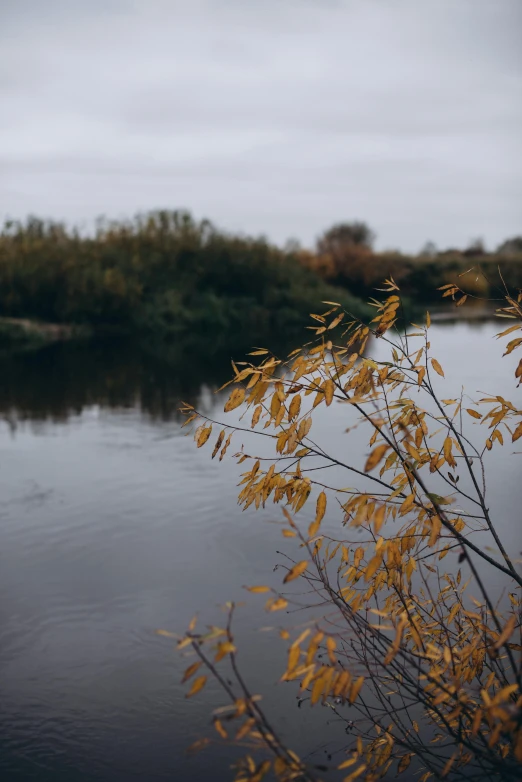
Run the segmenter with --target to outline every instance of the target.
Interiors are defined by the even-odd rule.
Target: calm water
[[[36,353],[0,360],[0,664],[0,777],[3,781],[28,780],[67,782],[146,780],[229,780],[234,751],[219,744],[192,758],[185,757],[186,746],[209,731],[209,710],[224,701],[212,685],[194,700],[185,701],[179,679],[187,663],[173,650],[174,643],[155,634],[158,627],[182,632],[196,611],[204,621],[220,623],[219,605],[232,598],[242,598],[242,584],[280,582],[280,574],[272,572],[277,550],[294,552],[278,531],[280,510],[242,513],[236,503],[238,468],[232,459],[216,464],[181,431],[174,411],[180,398],[196,402],[220,416],[223,400],[211,392],[229,376],[225,361],[189,356],[182,365],[148,357],[121,344],[108,348],[64,345]],[[271,632],[254,628],[291,621],[283,616],[266,618],[253,595],[239,613],[237,626],[244,667],[255,691],[261,689],[281,731],[301,751],[310,751],[330,739],[342,740],[342,725],[325,728],[322,710],[296,712],[295,692],[275,684],[281,671],[283,649]],[[434,325],[432,343],[446,370],[444,393],[451,396],[463,380],[468,390],[502,393],[515,400],[518,394],[511,380],[515,359],[501,359],[493,324]],[[514,448],[507,448],[491,457],[490,504],[512,551],[522,547],[520,457],[507,458]],[[331,450],[343,453],[348,412],[344,407],[319,412],[314,437]],[[354,441],[364,459],[364,442]],[[315,747],[306,744],[313,731]]]

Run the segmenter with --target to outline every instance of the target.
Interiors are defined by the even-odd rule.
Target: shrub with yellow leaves
[[[301,700],[326,705],[347,725],[344,759],[323,769],[348,782],[359,779],[369,782],[407,772],[424,782],[430,779],[522,780],[522,564],[506,548],[485,499],[485,454],[522,438],[522,409],[499,395],[464,403],[463,398],[441,400],[436,388],[445,376],[442,364],[430,354],[430,315],[423,324],[397,328],[401,302],[394,280],[385,281],[384,301],[371,300],[377,314],[367,325],[328,301],[325,313],[314,316],[313,340],[283,360],[263,349],[252,351],[252,360],[234,367],[233,389],[224,411],[241,410],[241,422],[222,426],[211,457],[228,449],[232,436],[250,430],[272,440],[274,450],[272,459],[251,457],[242,450],[235,457],[252,465],[243,475],[239,499],[243,507],[264,507],[269,499],[283,507],[286,537],[293,538],[299,550],[282,583],[304,580],[324,610],[324,621],[314,622],[293,639],[287,630],[280,633],[288,642],[287,667],[281,679],[297,682]],[[203,668],[220,683],[230,702],[214,718],[217,735],[238,741],[246,737],[265,755],[256,760],[250,753],[238,767],[236,782],[255,782],[270,774],[282,780],[319,780],[321,771],[298,757],[282,740],[241,673],[233,633],[234,604],[229,604],[228,626],[199,634],[193,622],[179,646],[197,655],[185,673],[190,697],[204,688],[206,676],[191,677]],[[362,465],[330,456],[312,437],[313,411],[319,405],[330,407],[334,400],[351,405],[368,431],[369,449]],[[497,314],[514,322],[497,337],[512,335],[504,355],[522,346],[522,294],[507,294]],[[199,422],[195,437],[198,448],[208,441],[216,424],[186,404],[187,420]],[[324,467],[335,466],[346,471],[360,488],[338,488],[324,484]],[[265,586],[251,586],[250,593],[268,593],[267,611],[284,610],[293,597]],[[340,513],[340,532],[334,537],[324,523],[328,502]],[[316,515],[308,526],[300,523],[298,513],[314,494]],[[375,337],[389,348],[388,361],[373,359],[369,354]],[[467,294],[454,284],[442,288],[460,306]],[[447,565],[446,555],[453,550],[458,556],[457,567]],[[483,446],[474,441],[482,426],[487,431]],[[522,383],[522,358],[515,373],[515,384]],[[493,598],[489,585],[501,590],[501,599]],[[251,414],[250,428],[241,424],[248,410]],[[349,721],[343,705],[351,704]],[[474,425],[474,439],[465,430]]]

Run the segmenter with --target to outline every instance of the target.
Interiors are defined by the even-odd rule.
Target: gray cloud
[[[380,245],[416,250],[429,237],[444,245],[461,245],[480,234],[492,245],[521,230],[522,176],[522,58],[518,40],[522,14],[520,0],[393,0],[250,0],[114,0],[110,2],[7,0],[0,9],[0,97],[3,115],[0,130],[0,214],[21,217],[30,212],[83,223],[101,213],[121,217],[152,207],[187,207],[229,229],[266,234],[279,242],[293,235],[307,242],[335,219],[366,218],[377,230]]]

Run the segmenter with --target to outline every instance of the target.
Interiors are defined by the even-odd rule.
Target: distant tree
[[[423,247],[420,252],[420,255],[424,257],[434,257],[438,254],[438,249],[435,243],[431,241],[427,241]]]
[[[519,235],[506,240],[497,248],[497,254],[505,256],[522,255],[522,235]]]
[[[340,223],[333,226],[320,236],[316,243],[317,266],[327,279],[337,284],[352,285],[363,277],[368,266],[368,261],[371,255],[375,234],[365,222],[356,221],[349,223]]]
[[[366,223],[359,221],[340,223],[334,225],[323,234],[317,241],[317,249],[318,253],[331,253],[335,255],[344,253],[347,249],[360,248],[371,250],[373,246],[376,236],[372,229]]]
[[[486,251],[484,243],[482,238],[476,238],[470,242],[469,246],[464,250],[463,255],[466,257],[472,257],[485,255]]]
[[[298,253],[302,250],[301,242],[296,238],[291,236],[286,242],[284,247],[284,251],[289,254],[293,254]]]

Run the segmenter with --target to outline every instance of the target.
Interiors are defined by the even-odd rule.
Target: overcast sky
[[[378,234],[378,246],[417,250],[429,238],[441,246],[462,245],[481,235],[490,247],[522,229],[522,0],[163,0],[0,0],[0,216],[23,217],[31,213],[88,226],[95,216],[125,217],[146,209],[185,207],[227,229],[267,235],[280,243],[293,236],[308,244],[335,220],[366,219]]]

